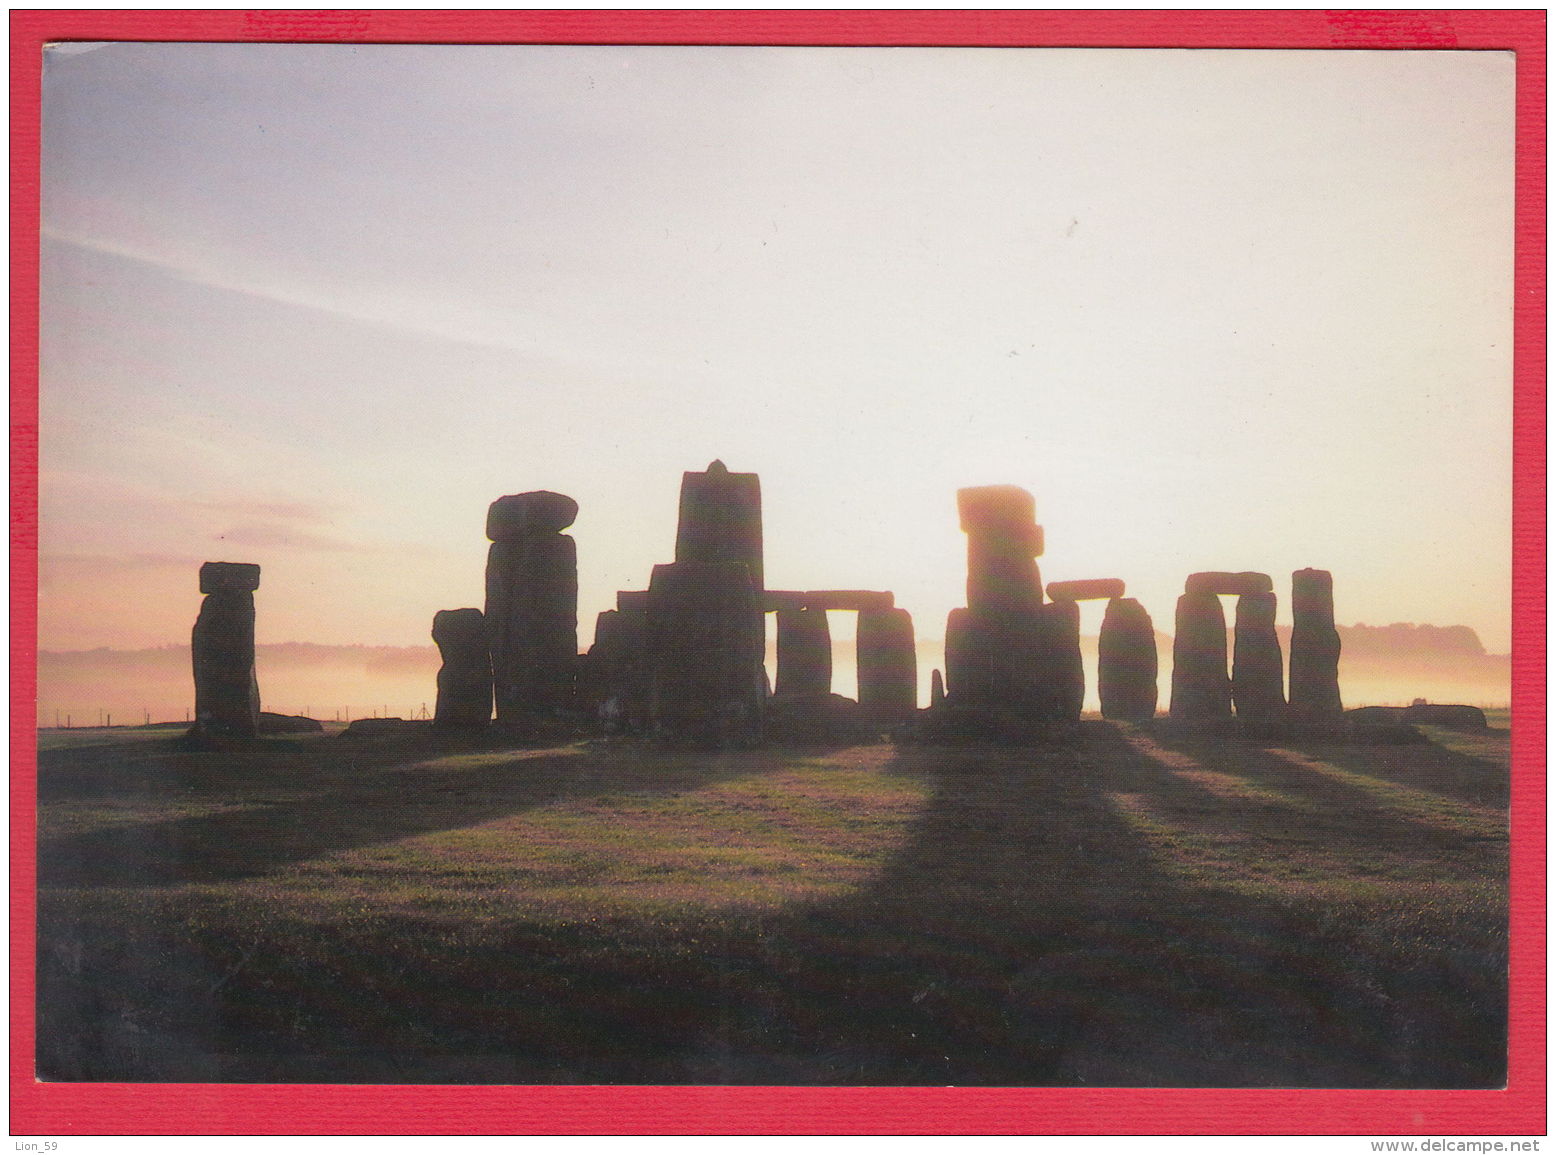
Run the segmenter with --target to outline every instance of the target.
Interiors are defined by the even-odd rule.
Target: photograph
[[[1520,56],[1511,50],[837,44],[325,42],[59,38],[42,44],[37,181],[36,701],[12,709],[36,740],[32,1075],[48,1084],[1504,1091],[1510,1084],[1510,863],[1519,741],[1543,734],[1544,716],[1515,716],[1515,257]]]

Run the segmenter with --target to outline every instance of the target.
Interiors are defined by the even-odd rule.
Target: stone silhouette
[[[1001,485],[958,489],[958,505],[961,527],[968,537],[967,607],[976,613],[997,612],[1031,613],[1043,602],[1042,584],[1035,558],[1043,554],[1042,528],[1034,523],[1035,503],[1030,493],[1016,486]]]
[[[856,651],[859,705],[879,720],[897,721],[911,717],[917,709],[917,678],[916,647],[911,616],[905,608],[860,609],[857,620]]]
[[[437,697],[434,721],[441,726],[486,726],[491,720],[493,696],[490,646],[484,613],[478,608],[463,608],[436,612],[433,619],[432,636],[440,652],[442,664],[437,676]]]
[[[1004,485],[960,489],[957,496],[961,527],[968,536],[967,606],[952,611],[946,627],[946,688],[948,705],[958,709],[1007,713],[1019,718],[1038,719],[1053,716],[1063,697],[1043,681],[1053,673],[1043,656],[1047,631],[1042,617],[1043,589],[1035,558],[1043,553],[1042,530],[1035,522],[1033,496],[1019,487]]]
[[[1154,717],[1157,703],[1158,657],[1153,623],[1148,613],[1136,599],[1119,597],[1110,600],[1104,614],[1098,645],[1098,688],[1102,714],[1105,718],[1144,722]]]
[[[355,720],[349,723],[342,733],[342,737],[353,739],[367,739],[393,737],[403,738],[426,727],[427,723],[395,717],[369,717]]]
[[[1293,625],[1290,643],[1289,696],[1291,714],[1302,721],[1331,721],[1344,715],[1338,684],[1338,667],[1341,645],[1334,618],[1332,574],[1327,570],[1304,569],[1292,573],[1292,605]]]
[[[563,532],[576,521],[579,506],[575,500],[565,495],[549,491],[534,491],[501,497],[488,506],[487,535],[491,541],[521,541],[530,537]]]
[[[1049,583],[1047,587],[1048,597],[1054,601],[1073,601],[1123,598],[1125,591],[1125,582],[1120,579],[1088,579]]]
[[[558,715],[572,708],[577,652],[577,565],[575,540],[562,532],[575,521],[579,507],[572,498],[545,490],[501,497],[488,509],[487,534],[492,541],[487,562],[485,620],[489,636],[497,720],[508,723],[529,717]]]
[[[1418,701],[1407,707],[1389,707],[1375,706],[1352,709],[1345,712],[1346,718],[1367,725],[1383,723],[1419,723],[1472,732],[1488,730],[1488,724],[1484,711],[1477,707],[1464,704],[1437,704]]]
[[[760,601],[744,562],[682,561],[653,567],[647,615],[648,710],[654,735],[673,744],[718,749],[754,745],[761,740],[764,687]]]
[[[803,610],[810,605],[809,594],[804,591],[766,590],[762,592],[763,612],[778,612]]]
[[[1043,605],[1039,611],[1042,628],[1038,685],[1043,704],[1041,716],[1048,720],[1074,721],[1080,718],[1085,694],[1084,668],[1080,642],[1080,621],[1079,608],[1075,600],[1062,600]]]
[[[832,644],[827,614],[824,609],[800,608],[777,610],[777,673],[774,693],[781,696],[802,694],[825,695],[830,692],[832,676]]]
[[[1269,720],[1282,716],[1285,711],[1283,677],[1284,665],[1275,627],[1276,595],[1271,592],[1241,594],[1236,602],[1231,683],[1232,698],[1237,717],[1247,720]]]
[[[322,723],[315,719],[298,715],[284,715],[261,711],[259,717],[258,728],[260,735],[279,734],[322,733],[324,728]]]
[[[803,606],[813,609],[862,612],[891,610],[894,606],[894,595],[888,591],[850,590],[814,590],[800,594]],[[785,597],[784,591],[768,591],[768,597]]]
[[[868,707],[877,720],[894,720],[916,710],[916,652],[910,615],[894,606],[894,595],[888,591],[848,590],[791,591],[769,590],[763,592],[764,608],[777,614],[777,696],[824,695],[830,690],[832,664],[830,632],[826,620],[827,611],[857,612],[856,649],[860,707]]]
[[[647,608],[627,608],[601,612],[597,617],[594,640],[583,662],[580,678],[584,685],[580,692],[589,710],[602,721],[613,726],[637,729],[645,722],[647,715]]]
[[[775,734],[811,701],[825,701],[829,718],[851,704],[831,693],[832,655],[828,611],[856,612],[859,697],[855,726],[911,717],[917,706],[917,668],[912,619],[884,590],[766,590],[760,481],[755,473],[733,473],[717,459],[703,471],[682,474],[674,562],[655,567],[649,589],[619,591],[616,609],[600,613],[589,654],[577,655],[577,571],[575,542],[564,533],[577,516],[577,502],[546,490],[502,497],[489,509],[486,630],[497,719],[554,716],[578,709],[678,744],[724,748],[760,742],[769,697]],[[947,617],[944,670],[933,672],[930,706],[968,714],[957,726],[1079,718],[1085,695],[1078,601],[1107,601],[1099,645],[1098,687],[1104,717],[1145,721],[1156,712],[1158,656],[1151,618],[1116,577],[1056,582],[1044,589],[1037,563],[1044,544],[1032,494],[1014,485],[958,489],[959,524],[967,536],[967,603]],[[1337,681],[1339,647],[1328,572],[1305,569],[1293,575],[1293,634],[1287,707],[1271,577],[1263,573],[1207,571],[1190,575],[1177,605],[1170,714],[1195,721],[1278,717],[1333,718],[1342,714]],[[477,709],[453,689],[471,674],[465,639],[434,625],[446,662],[440,677],[439,721]],[[777,685],[769,690],[763,659],[765,612],[777,613]],[[1230,673],[1223,595],[1239,598]]]
[[[680,494],[678,528],[675,549],[675,561],[745,564],[752,589],[760,595],[764,588],[762,512],[759,477],[754,473],[731,473],[722,461],[714,460],[704,472],[684,472]]]
[[[767,612],[803,609],[814,609],[859,612],[890,609],[894,607],[894,596],[890,591],[839,590],[791,591],[770,589],[763,592],[763,607]]]
[[[1048,705],[1043,712],[1048,717],[1075,721],[1080,716],[1085,694],[1084,666],[1081,658],[1079,612],[1076,602],[1084,600],[1108,599],[1110,603],[1123,597],[1125,589],[1124,580],[1108,578],[1079,580],[1049,583],[1047,591],[1052,601],[1040,608],[1044,624],[1044,640],[1041,659],[1040,691]]]
[[[732,473],[717,459],[704,471],[683,473],[674,562],[655,566],[648,591],[619,591],[616,610],[599,614],[594,643],[580,663],[581,702],[604,722],[651,735],[675,745],[722,748],[754,744],[761,739],[767,683],[764,665],[764,604],[760,483],[755,473]],[[830,642],[824,613],[810,613],[803,594],[783,595],[765,608],[780,609],[780,693],[827,693],[830,687]]]
[[[944,679],[947,704],[962,710],[994,710],[1013,695],[1008,674],[1035,684],[1035,665],[1039,649],[1039,626],[1034,612],[1031,622],[1023,622],[1030,632],[1030,637],[1022,639],[1021,651],[1028,661],[1028,669],[1020,670],[1005,646],[1002,639],[993,622],[965,607],[952,609],[948,615],[944,647],[945,659]]]
[[[1196,722],[1213,721],[1231,718],[1231,693],[1227,667],[1227,642],[1225,617],[1219,598],[1213,592],[1183,594],[1177,601],[1169,712],[1173,718]]]
[[[260,705],[255,666],[255,606],[253,594],[260,584],[260,566],[246,563],[205,562],[199,570],[199,588],[204,597],[192,634],[192,658],[195,689],[195,719],[190,732],[195,737],[222,739],[254,739],[259,733]]]
[[[763,551],[760,485],[756,473],[731,473],[721,461],[714,460],[704,472],[683,473],[674,563],[655,566],[646,599],[647,711],[651,733],[673,744],[719,748],[753,745],[761,740],[765,696]]]
[[[1238,596],[1271,592],[1274,588],[1270,575],[1253,572],[1236,573],[1211,571],[1191,574],[1185,582],[1185,592],[1192,594],[1210,594]]]

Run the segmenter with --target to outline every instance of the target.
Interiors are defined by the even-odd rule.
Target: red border
[[[1545,11],[14,11],[12,14],[12,1134],[1542,1134],[1545,1132]],[[1510,1077],[1504,1092],[1225,1090],[342,1086],[39,1084],[33,1080],[35,665],[37,592],[37,276],[41,46],[45,39],[972,46],[1511,49],[1517,53],[1517,217],[1515,260],[1513,949]]]

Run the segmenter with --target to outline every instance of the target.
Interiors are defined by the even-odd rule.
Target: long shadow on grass
[[[1333,854],[1345,855],[1354,869],[1381,869],[1378,862],[1393,855],[1408,870],[1430,862],[1440,874],[1461,866],[1477,874],[1506,869],[1507,823],[1504,809],[1430,788],[1441,781],[1443,769],[1457,774],[1456,755],[1430,744],[1373,747],[1309,741],[1265,744],[1237,739],[1198,739],[1176,735],[1156,740],[1137,736],[1135,742],[1181,777],[1197,778],[1224,796],[1269,797],[1273,803],[1260,811],[1245,807],[1234,811],[1243,830],[1258,837],[1321,847]],[[1506,773],[1488,767],[1481,773],[1487,795],[1505,794]],[[1207,815],[1213,824],[1223,816],[1220,806]],[[1293,810],[1301,817],[1292,825]]]
[[[481,1078],[512,1070],[512,1060],[490,1048],[486,1003],[506,1006],[522,973],[507,950],[394,919],[353,916],[348,927],[313,922],[230,897],[192,908],[176,887],[249,878],[323,854],[478,823],[567,799],[690,791],[774,768],[779,756],[762,753],[694,758],[634,749],[515,749],[500,735],[444,735],[358,742],[320,738],[293,754],[187,752],[176,743],[142,742],[49,752],[40,760],[40,883],[37,962],[38,1070],[43,1078],[192,1081],[246,1077],[243,1056],[255,1048],[297,1048],[280,1071],[261,1058],[256,1077],[281,1081],[321,1078]],[[449,997],[438,991],[439,975],[472,961],[480,974],[478,999],[457,984]],[[476,1010],[483,1020],[472,1034],[444,1009]],[[533,934],[512,949],[529,959],[547,936]],[[84,832],[50,835],[50,825],[91,824]],[[284,1012],[279,1044],[273,1015]],[[526,1015],[545,1012],[525,998]],[[444,1055],[429,1069],[427,1052]]]
[[[1428,728],[1420,730],[1421,741],[1404,743],[1337,742],[1319,737],[1263,744],[1268,747],[1290,749],[1361,775],[1428,792],[1475,806],[1505,809],[1509,800],[1509,770],[1506,738],[1489,731],[1485,737],[1455,735]],[[1211,748],[1216,744],[1181,733],[1162,737],[1162,745],[1194,754]],[[1480,756],[1449,747],[1448,741],[1459,741],[1496,751],[1492,756]],[[1235,740],[1222,745],[1228,751],[1244,749],[1257,744]]]
[[[903,771],[937,761],[945,776],[909,842],[868,891],[770,925],[752,953],[726,952],[735,971],[780,972],[780,961],[808,960],[779,992],[761,991],[711,1036],[698,1073],[710,1081],[1372,1086],[1497,1085],[1503,1075],[1505,964],[1496,900],[1484,911],[1416,915],[1430,901],[1392,900],[1399,918],[1379,920],[1379,904],[1348,906],[1320,890],[1303,897],[1301,877],[1347,867],[1365,883],[1378,813],[1354,812],[1344,791],[1322,808],[1298,808],[1256,790],[1237,796],[1224,781],[1165,764],[1119,733],[1099,728],[1080,746],[903,753]],[[1409,852],[1423,881],[1438,864],[1445,846],[1427,839]],[[1338,862],[1314,862],[1298,842],[1311,835]]]
[[[934,792],[877,878],[845,897],[766,910],[702,909],[674,917],[619,917],[567,923],[466,925],[377,917],[328,926],[239,916],[204,927],[156,927],[151,916],[113,917],[80,932],[85,953],[50,963],[59,985],[76,976],[130,974],[130,997],[109,988],[97,1004],[57,1002],[40,1025],[40,1068],[56,1077],[322,1081],[1054,1085],[1492,1086],[1501,1081],[1505,1046],[1505,915],[1493,870],[1471,859],[1462,868],[1490,881],[1479,907],[1422,898],[1450,840],[1359,799],[1344,779],[1327,793],[1309,771],[1263,754],[1215,765],[1215,748],[1167,750],[1132,730],[1100,724],[1034,747],[903,748],[887,772],[932,784]],[[1376,846],[1375,831],[1388,822],[1415,835]],[[619,791],[621,768],[601,770]]]
[[[320,738],[296,755],[183,753],[173,747],[147,752],[144,745],[92,748],[89,759],[63,759],[65,771],[39,767],[45,803],[97,807],[95,828],[55,835],[40,829],[39,876],[44,887],[148,887],[217,882],[260,876],[284,865],[339,851],[480,823],[562,800],[608,793],[661,793],[700,788],[731,775],[761,772],[762,759],[711,756],[698,762],[634,749],[605,754],[580,747],[536,750],[503,747],[497,739],[454,735],[364,742]]]
[[[1420,731],[1430,739],[1422,745],[1370,748],[1353,745],[1313,745],[1313,753],[1332,763],[1365,774],[1383,773],[1392,781],[1476,805],[1505,811],[1510,801],[1509,751],[1506,736],[1471,739],[1471,745],[1492,747],[1497,753],[1487,758],[1448,747],[1448,741],[1465,741],[1461,736],[1424,728]]]

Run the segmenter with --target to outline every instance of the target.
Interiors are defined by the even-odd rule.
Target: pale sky
[[[261,563],[258,640],[427,645],[434,611],[482,603],[486,505],[501,494],[552,488],[579,500],[580,646],[591,642],[594,616],[672,557],[679,475],[715,459],[762,476],[769,587],[891,589],[930,638],[964,597],[965,540],[957,528],[956,488],[1008,482],[1031,490],[1047,534],[1044,581],[1120,576],[1166,632],[1186,574],[1206,568],[1271,572],[1286,620],[1290,570],[1332,569],[1340,622],[1469,624],[1493,652],[1509,648],[1513,55],[1489,52],[125,45],[51,53],[44,75],[41,646],[50,650],[188,642],[204,559]]]

